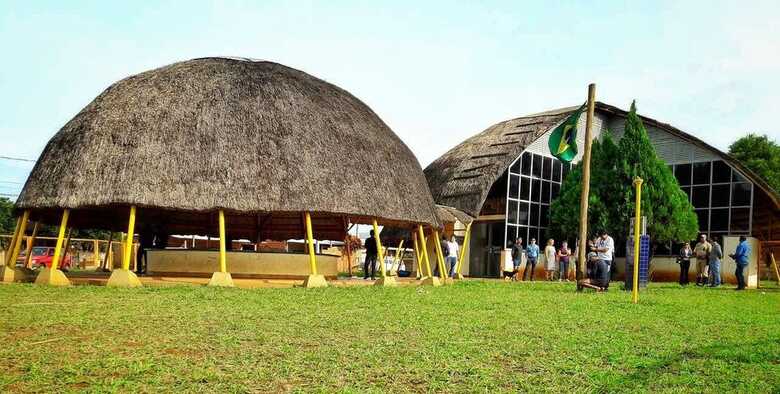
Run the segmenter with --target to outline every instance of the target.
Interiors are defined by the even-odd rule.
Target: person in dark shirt
[[[366,255],[364,265],[364,279],[368,279],[370,269],[370,278],[374,281],[375,277],[377,258],[378,253],[377,244],[375,239],[374,230],[370,230],[370,237],[365,240],[364,246],[366,250]]]

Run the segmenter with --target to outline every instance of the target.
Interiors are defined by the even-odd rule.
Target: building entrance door
[[[469,274],[473,277],[499,277],[501,252],[503,251],[504,235],[504,221],[496,222],[474,222],[471,229],[472,233],[469,247],[470,269]]]

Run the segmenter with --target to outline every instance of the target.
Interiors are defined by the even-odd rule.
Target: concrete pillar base
[[[140,287],[143,285],[138,278],[135,273],[129,270],[121,269],[114,269],[106,285],[108,287],[112,287],[131,288]]]
[[[461,274],[459,273],[455,275],[455,279],[458,280],[463,280],[464,278],[465,277]]]
[[[70,282],[62,271],[58,269],[53,270],[50,268],[44,268],[37,276],[35,280],[35,284],[39,285],[62,286],[69,286],[72,284]]]
[[[420,285],[438,287],[442,285],[438,277],[428,277],[421,281]]]
[[[0,281],[3,282],[10,283],[16,281],[14,280],[18,280],[16,270],[8,266],[4,265],[0,268]]]
[[[445,285],[452,285],[455,283],[454,279],[450,277],[447,277],[439,280]]]
[[[303,288],[321,288],[329,286],[324,276],[324,275],[317,274],[317,275],[310,274],[304,281],[303,284]]]
[[[211,278],[208,283],[208,286],[219,287],[235,287],[231,274],[227,272],[214,272]]]
[[[384,276],[386,277],[381,277],[374,282],[374,286],[389,287],[396,287],[399,285],[398,284],[395,277],[389,276]]]

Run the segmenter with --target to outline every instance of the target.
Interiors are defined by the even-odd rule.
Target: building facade
[[[502,122],[463,142],[429,165],[425,173],[435,199],[439,203],[450,205],[477,216],[472,228],[468,272],[472,276],[493,277],[499,275],[502,256],[518,236],[526,243],[533,238],[542,243],[547,239],[550,203],[558,196],[562,183],[571,167],[551,156],[547,143],[551,131],[578,107],[570,107],[527,116]],[[725,154],[704,142],[671,126],[646,117],[641,117],[659,157],[666,162],[675,175],[682,190],[688,195],[698,218],[701,232],[713,235],[746,235],[765,240],[780,238],[776,223],[780,222],[780,197],[755,175]],[[593,136],[597,139],[608,130],[617,141],[623,136],[627,111],[602,103],[597,103],[594,115]],[[679,244],[654,244],[655,256],[671,256],[678,252]],[[578,124],[577,145],[583,147],[586,116],[581,116]],[[581,161],[582,148],[573,162]]]

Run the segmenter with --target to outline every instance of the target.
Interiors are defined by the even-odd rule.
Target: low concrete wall
[[[304,278],[310,274],[308,255],[287,253],[227,252],[227,269],[234,278],[284,278],[295,279]],[[148,266],[147,270],[150,275],[174,276],[179,275],[209,277],[214,272],[219,270],[218,251],[184,250],[148,250]],[[338,273],[337,268],[338,256],[324,255],[317,255],[317,263],[318,273],[325,275],[328,279],[335,279]]]

